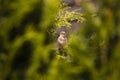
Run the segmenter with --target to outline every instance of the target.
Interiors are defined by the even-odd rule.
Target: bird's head
[[[66,32],[65,31],[61,31],[60,34],[60,36],[62,36],[66,37]]]

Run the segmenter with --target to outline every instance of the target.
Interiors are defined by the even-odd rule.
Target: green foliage
[[[56,17],[56,21],[55,26],[60,27],[66,26],[67,27],[71,27],[71,22],[76,20],[77,22],[81,22],[81,23],[85,21],[84,14],[82,13],[77,12],[77,10],[72,11],[68,11],[69,8],[71,8],[64,3],[62,3],[62,4],[59,8],[58,13]]]
[[[70,12],[66,11],[68,8],[67,6],[63,7],[63,5],[57,0],[1,0],[0,3],[0,80],[119,80],[120,78],[120,48],[120,22],[120,7],[118,6],[120,2],[119,0],[98,0],[99,4],[98,15],[89,15],[95,13],[96,9],[91,2],[86,1],[88,0],[83,0],[81,3],[85,11],[84,13],[79,13],[75,11]],[[63,26],[70,27],[71,23],[69,22],[76,20],[79,22],[84,22],[84,25],[78,29],[74,32],[71,32],[69,37],[68,44],[65,50],[70,56],[70,60],[66,60],[64,56],[55,55],[59,52],[54,49],[54,28],[62,27]]]

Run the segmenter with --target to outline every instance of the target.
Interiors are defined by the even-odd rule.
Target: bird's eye
[[[65,38],[65,36],[62,37]]]

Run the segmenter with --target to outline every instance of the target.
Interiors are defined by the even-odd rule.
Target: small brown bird
[[[68,36],[67,31],[66,33],[63,29],[62,32],[61,30],[57,39],[57,45],[58,43],[57,49],[59,53],[60,57],[66,59],[68,61],[70,61],[70,56],[67,51],[66,47],[67,47],[68,40]]]
[[[67,41],[67,35],[65,31],[61,31],[58,38],[57,37],[57,42],[59,46],[59,47],[63,48],[66,47],[68,39]]]

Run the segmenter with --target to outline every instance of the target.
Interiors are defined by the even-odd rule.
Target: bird
[[[68,55],[67,46],[68,40],[68,36],[67,32],[63,31],[60,31],[59,35],[57,39],[57,45],[58,43],[57,49],[59,53],[58,54],[59,57],[68,61],[70,61],[71,58],[69,54]]]
[[[58,38],[57,37],[57,42],[60,48],[65,48],[67,44],[68,41],[66,32],[65,31],[61,31]]]

